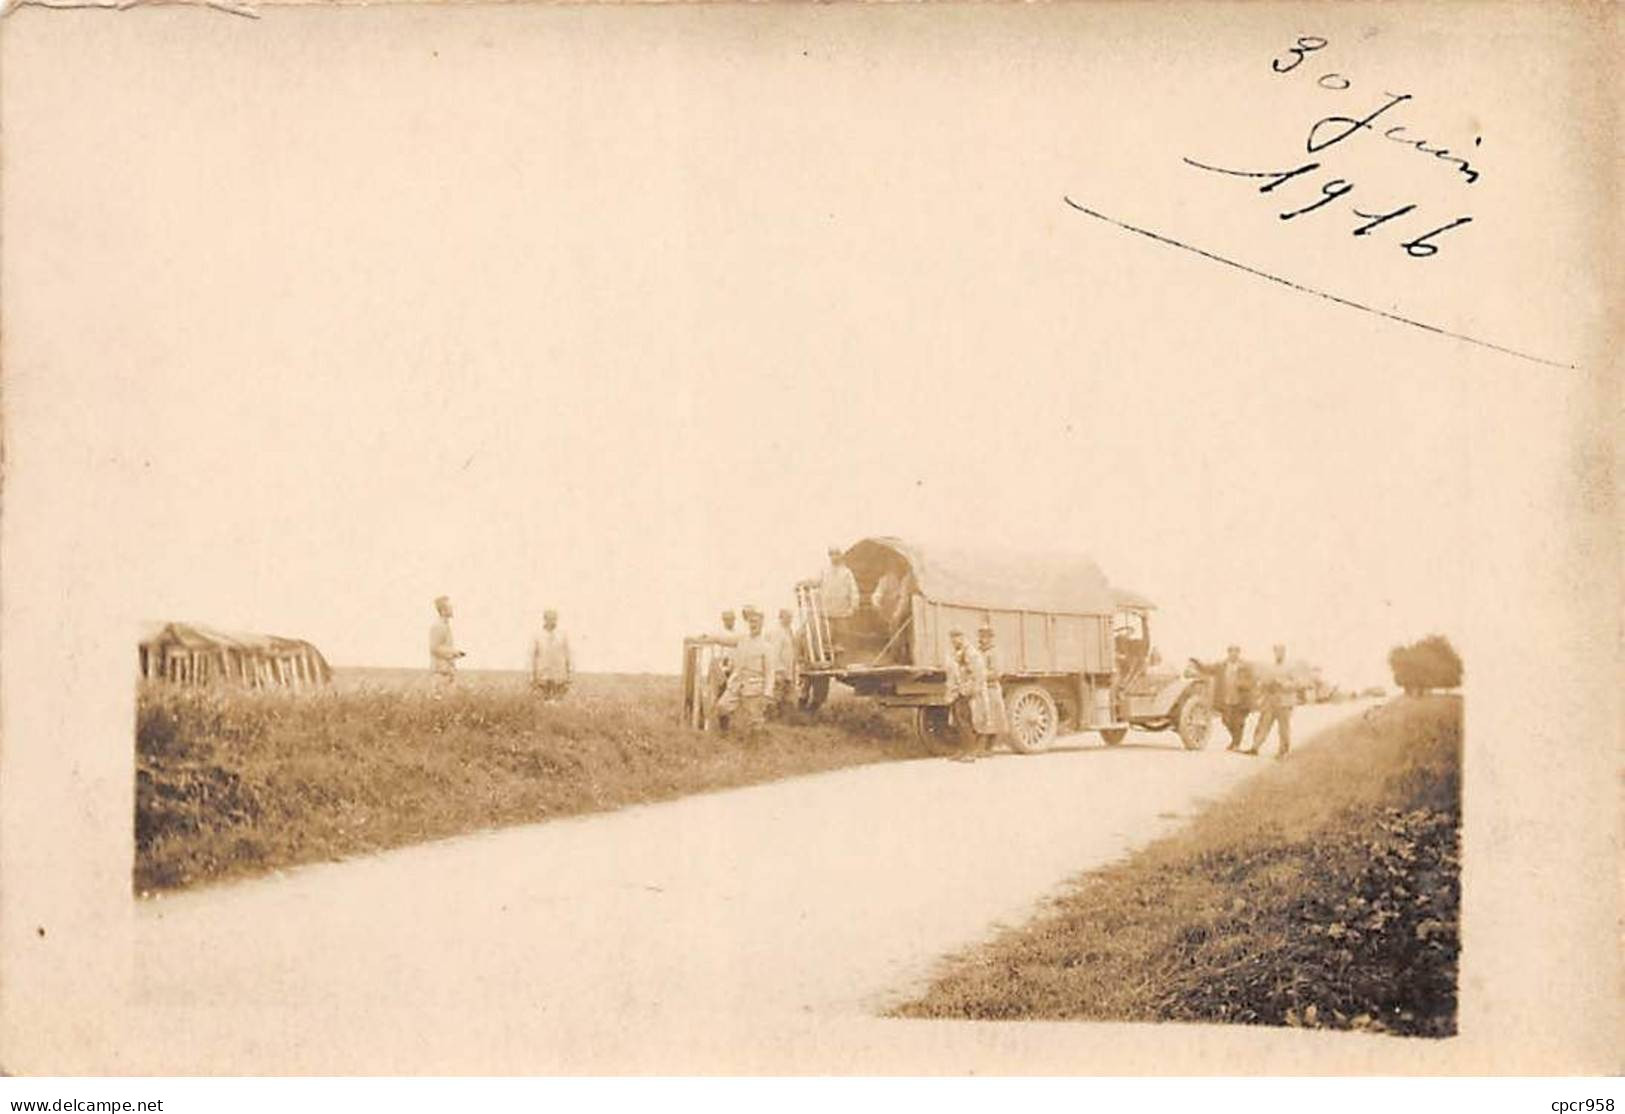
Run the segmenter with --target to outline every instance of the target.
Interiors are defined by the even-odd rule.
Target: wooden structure
[[[979,626],[993,626],[1014,747],[1026,753],[1044,749],[1061,729],[1098,731],[1109,745],[1122,741],[1130,727],[1178,727],[1187,748],[1205,744],[1209,712],[1206,680],[1150,671],[1149,600],[1112,588],[1095,562],[1080,555],[996,554],[923,547],[892,537],[875,537],[856,542],[844,555],[865,601],[855,616],[834,621],[822,613],[815,579],[796,585],[804,660],[802,706],[815,708],[834,679],[886,705],[915,707],[917,728],[925,736],[945,735],[950,728],[944,664],[950,651],[949,631],[959,627],[974,646]],[[888,574],[908,587],[911,597],[896,624],[880,615],[869,599]]]
[[[684,725],[699,730],[710,729],[714,724],[713,660],[717,646],[703,638],[685,638],[683,646],[683,661],[681,679],[683,698],[681,721]]]
[[[184,685],[230,684],[253,688],[311,688],[329,683],[333,672],[320,651],[308,641],[272,635],[226,631],[198,624],[173,622],[153,625],[139,642],[139,676],[144,679]]]

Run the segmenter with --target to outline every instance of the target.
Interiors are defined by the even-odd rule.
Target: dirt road
[[[721,1069],[731,1055],[795,1033],[799,1052],[826,1021],[867,1019],[919,984],[943,955],[983,939],[998,923],[1018,923],[1070,875],[1111,861],[1178,825],[1203,804],[1272,763],[1225,753],[1218,726],[1209,750],[1187,754],[1170,734],[1137,735],[1117,749],[1083,735],[1040,757],[1002,756],[969,765],[937,760],[861,768],[602,815],[469,837],[141,903],[136,914],[131,998],[144,1021],[122,1053],[131,1071],[549,1071]],[[1311,733],[1360,706],[1300,708],[1296,734],[1309,746]]]

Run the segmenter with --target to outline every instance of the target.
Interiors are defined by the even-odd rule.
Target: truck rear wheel
[[[1119,746],[1125,740],[1127,733],[1127,728],[1103,728],[1099,733],[1106,746]]]
[[[1194,694],[1185,700],[1179,711],[1176,729],[1183,745],[1188,750],[1198,750],[1205,747],[1211,726],[1212,710],[1207,700]]]
[[[1025,684],[1012,689],[1006,700],[1010,731],[1009,736],[1013,749],[1020,753],[1029,754],[1042,752],[1053,742],[1058,730],[1058,710],[1052,695],[1041,685]]]
[[[799,683],[797,698],[798,707],[805,712],[815,712],[826,700],[829,692],[830,680],[828,676],[802,676]]]
[[[935,752],[944,753],[953,746],[957,738],[950,725],[950,709],[946,706],[922,706],[915,709],[915,729],[917,737],[924,742]]]

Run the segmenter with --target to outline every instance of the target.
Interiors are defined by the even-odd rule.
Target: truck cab
[[[1117,665],[1116,718],[1144,731],[1175,730],[1186,749],[1199,749],[1205,745],[1212,718],[1210,683],[1204,678],[1194,678],[1164,662],[1151,641],[1151,613],[1156,607],[1148,599],[1123,589],[1114,589],[1113,639]],[[1121,742],[1126,732],[1101,733],[1108,745]]]

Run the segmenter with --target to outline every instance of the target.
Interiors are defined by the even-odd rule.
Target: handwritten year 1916
[[[1386,101],[1362,116],[1328,115],[1311,125],[1305,141],[1306,153],[1315,157],[1364,130],[1376,132],[1375,122],[1412,96],[1383,92]],[[1184,162],[1195,168],[1223,175],[1264,181],[1258,192],[1266,195],[1322,168],[1322,163],[1313,159],[1284,170],[1236,170],[1185,157]],[[1468,159],[1410,136],[1406,125],[1393,123],[1390,117],[1382,134],[1385,139],[1408,146],[1453,168],[1465,185],[1472,185],[1482,174]],[[1365,211],[1350,204],[1350,211],[1359,219],[1351,234],[1357,237],[1369,236],[1387,223],[1411,216],[1418,209],[1417,203],[1379,204],[1374,211]],[[1355,192],[1355,181],[1332,175],[1321,183],[1319,196],[1278,214],[1280,221],[1292,220],[1328,205]],[[1297,70],[1313,54],[1330,46],[1328,39],[1317,36],[1301,36],[1285,53],[1271,58],[1271,72],[1284,76]],[[1463,215],[1421,232],[1400,244],[1410,258],[1430,258],[1440,250],[1434,239],[1449,231],[1472,222],[1472,216]],[[1318,88],[1339,93],[1351,90],[1355,83],[1339,72],[1326,72],[1315,78]],[[1415,228],[1414,219],[1403,227]],[[1483,141],[1477,137],[1475,147]]]

